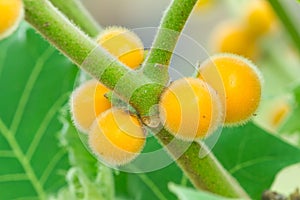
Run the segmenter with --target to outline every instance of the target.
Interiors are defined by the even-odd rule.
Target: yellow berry
[[[215,3],[214,0],[198,0],[195,6],[195,10],[198,11],[202,11],[211,7],[213,7],[211,6]]]
[[[271,31],[276,21],[276,16],[270,4],[265,0],[252,0],[247,4],[246,17],[245,15],[246,25],[247,27],[252,34],[256,35],[256,37],[259,37]]]
[[[244,122],[250,118],[254,113],[257,109],[261,99],[262,81],[260,73],[254,64],[247,60],[239,56],[234,55],[230,54],[221,54],[212,57],[200,65],[200,79],[202,79],[209,83],[220,95],[223,102],[221,103],[225,104],[225,124],[230,125],[239,124]]]
[[[93,125],[89,134],[89,144],[94,153],[99,157],[99,159],[110,165],[117,166],[126,164],[134,159],[142,150],[144,146],[145,142],[145,135],[142,126],[137,117],[131,115],[126,112],[119,109],[114,108],[106,111],[99,116]]]
[[[88,132],[93,122],[97,117],[98,115],[111,107],[111,104],[108,99],[104,95],[110,90],[96,80],[91,80],[86,82],[79,87],[72,93],[71,100],[71,111],[74,122],[77,128],[82,131],[86,133]]]
[[[223,113],[219,99],[214,90],[206,83],[196,78],[184,78],[175,81],[167,88],[166,88],[161,97],[159,107],[160,118],[164,127],[177,137],[184,140],[191,141],[195,139],[202,138],[210,134],[220,125]]]
[[[23,16],[23,5],[22,0],[0,0],[0,39],[4,38],[8,36],[16,30]]]
[[[270,112],[270,125],[273,129],[277,129],[284,121],[288,116],[289,115],[291,110],[291,106],[289,105],[287,101],[281,100],[281,101],[274,102],[276,103],[272,106],[272,110]]]
[[[117,27],[110,27],[103,31],[100,35],[97,41],[104,48],[110,53],[114,56],[118,58],[119,62],[120,61],[129,67],[133,69],[137,68],[142,62],[144,58],[144,47],[140,39],[136,34],[125,28]]]
[[[217,26],[215,30],[213,31],[211,39],[212,46],[212,50],[215,52],[233,53],[236,54],[246,57],[250,59],[255,60],[257,56],[258,50],[256,39],[256,38],[251,35],[246,28],[244,28],[241,24],[232,22],[224,22]]]

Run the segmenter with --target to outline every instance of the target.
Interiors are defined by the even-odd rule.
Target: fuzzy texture
[[[75,24],[82,30],[87,34],[92,37],[93,37],[97,36],[102,29],[100,25],[96,22],[86,9],[85,9],[80,0],[50,0],[52,4],[56,7],[63,13]]]
[[[166,84],[155,84],[150,81],[140,72],[133,72],[117,61],[104,50],[100,48],[96,48],[98,45],[90,39],[71,23],[61,14],[46,0],[24,0],[27,21],[45,37],[50,42],[55,46],[75,63],[81,67],[108,87],[113,88],[119,84],[116,88],[121,97],[125,99],[128,97],[127,93],[131,94],[133,90],[135,94],[131,98],[130,103],[137,105],[147,105],[146,107],[157,102],[162,88],[157,88]],[[178,150],[181,146],[181,141],[175,139],[176,145],[168,146],[167,150],[194,185],[197,189],[205,189],[224,196],[250,199],[237,182],[235,182],[214,157],[210,152],[204,159],[200,159],[199,155],[199,151],[204,145],[193,142],[190,146],[188,150],[178,157]],[[181,31],[192,9],[197,0],[174,0],[172,4],[166,12],[161,27],[171,29],[175,31]],[[171,53],[160,51],[153,49],[150,53],[150,58],[145,65],[148,69],[145,71],[146,75],[158,82],[166,82],[165,77],[168,77],[167,70],[160,66],[168,65],[171,57]],[[158,140],[165,145],[175,138],[164,129],[157,136]],[[156,38],[156,44],[160,43],[164,38],[169,38],[160,31]],[[176,39],[168,46],[175,47]],[[147,108],[141,108],[143,113],[147,113]],[[87,56],[89,56],[88,62],[85,62],[83,66],[80,65],[86,60]],[[163,61],[162,65],[155,65],[159,61]],[[163,69],[164,74],[160,75],[161,71],[156,68]],[[163,78],[155,79],[156,74]],[[145,88],[135,90],[146,84]],[[121,77],[124,80],[123,84],[120,83]],[[172,42],[167,40],[168,44]],[[139,114],[142,111],[138,110]]]
[[[254,64],[250,60],[234,54],[226,53],[221,53],[211,57],[200,65],[199,71],[200,73],[199,78],[202,79],[211,85],[217,92],[220,96],[225,109],[225,125],[230,126],[243,124],[249,120],[257,109],[260,103],[261,99],[263,78],[260,72]]]
[[[142,150],[145,144],[146,137],[142,125],[139,121],[138,118],[127,113],[120,109],[112,108],[102,113],[96,120],[93,124],[90,131],[89,136],[89,144],[94,153],[99,159],[103,161],[107,164],[113,166],[118,166],[123,165],[128,163],[138,156]]]
[[[153,96],[145,96],[144,90],[137,90],[141,92],[135,92],[138,88],[147,83],[146,79],[142,74],[134,72],[117,60],[105,50],[76,27],[50,3],[45,0],[25,0],[26,20],[30,23],[50,42],[55,46],[76,64],[79,66],[93,77],[101,82],[109,88],[114,90],[120,97],[133,105],[149,105],[146,108],[139,106],[137,110],[141,113],[148,113],[148,108],[154,103]],[[157,91],[157,85],[155,84],[148,85],[146,90]],[[159,92],[154,92],[157,97]],[[132,98],[127,94],[133,94]],[[146,93],[150,95],[154,93]]]
[[[174,0],[166,11],[164,16],[161,21],[161,23],[154,41],[142,69],[145,75],[151,79],[165,85],[168,81],[168,71],[158,68],[156,64],[160,64],[162,65],[169,66],[172,55],[179,37],[183,29],[190,14],[198,0]]]
[[[104,95],[110,91],[107,88],[97,81],[93,79],[82,84],[77,88],[72,93],[70,101],[70,107],[73,121],[77,129],[84,133],[89,133],[90,128],[94,121],[98,116],[100,114],[110,108],[111,108],[111,103]]]
[[[214,90],[206,83],[196,78],[183,78],[175,81],[165,90],[160,99],[159,107],[161,120],[166,129],[176,137],[183,140],[192,141],[201,138],[205,138],[216,130],[222,123],[223,110],[218,96]]]
[[[133,32],[128,29],[127,29],[123,27],[114,26],[106,28],[104,31],[101,32],[97,39],[98,44],[104,48],[121,62],[132,69],[135,69],[140,66],[144,59],[144,46],[140,38]]]

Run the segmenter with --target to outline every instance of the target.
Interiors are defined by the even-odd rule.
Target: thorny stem
[[[46,38],[50,42],[81,68],[110,88],[115,90],[122,98],[128,100],[131,105],[143,116],[148,115],[149,108],[158,103],[159,97],[165,82],[164,78],[155,79],[155,83],[145,77],[141,72],[132,71],[128,68],[116,60],[103,49],[66,19],[53,5],[46,0],[24,0],[26,15],[26,20]],[[197,189],[204,189],[228,197],[245,198],[249,198],[240,186],[224,169],[211,152],[205,158],[201,159],[198,156],[200,149],[206,150],[205,145],[193,142],[186,151],[175,160]],[[172,52],[174,49],[180,32],[181,32],[196,0],[173,0],[173,2],[166,12],[162,22],[162,28],[166,28],[177,33],[175,38],[165,43]],[[157,136],[158,140],[164,145],[168,144],[171,140],[174,145],[168,146],[167,150],[174,158],[178,157],[178,150],[182,146],[183,142],[174,138],[166,130],[162,130]],[[169,64],[171,57],[171,52],[161,51],[153,47],[145,63],[152,63]],[[144,70],[145,73],[151,80],[159,70],[155,65],[150,66],[145,65]],[[160,42],[164,43],[164,39],[168,39],[164,32],[159,31],[153,46],[159,46]]]

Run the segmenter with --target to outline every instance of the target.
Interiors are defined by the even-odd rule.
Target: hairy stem
[[[209,151],[204,143],[200,143],[194,142],[190,144],[176,139],[172,136],[163,128],[157,135],[164,146],[167,147],[168,152],[172,157],[177,158],[176,161],[177,164],[183,171],[195,187],[202,190],[206,190],[220,195],[228,197],[237,198],[250,199],[250,198],[243,189],[236,181],[223,167],[218,161],[215,157],[212,152]],[[199,152],[207,156],[200,158]],[[185,150],[183,154],[183,150]]]
[[[32,25],[52,44],[62,52],[76,64],[81,67],[97,79],[107,82],[108,77],[111,77],[110,83],[106,83],[108,87],[113,88],[118,80],[125,74],[130,73],[129,69],[119,62],[107,52],[75,26],[50,3],[46,0],[24,0],[26,17],[26,20]]]
[[[48,40],[75,63],[94,77],[110,88],[136,108],[139,113],[142,117],[147,115],[151,107],[158,103],[160,94],[164,86],[165,79],[157,79],[153,82],[155,75],[151,75],[150,71],[157,74],[156,65],[150,66],[144,65],[145,74],[151,76],[149,81],[141,71],[132,71],[116,60],[103,49],[71,23],[50,3],[46,0],[24,0],[26,15],[26,20]],[[235,197],[248,198],[240,187],[227,173],[221,166],[211,153],[207,157],[200,159],[198,155],[200,150],[205,148],[194,142],[189,146],[188,150],[183,153],[176,162],[182,168],[196,188],[201,189],[205,189],[218,194],[230,197]],[[166,43],[171,52],[174,49],[180,32],[182,30],[196,0],[174,0],[168,11],[167,10],[161,27],[177,31],[176,36],[170,41],[163,41],[168,39],[165,32],[158,32],[154,46],[161,42]],[[175,144],[166,148],[173,157],[178,159],[178,149],[183,145],[181,141],[173,138],[171,134],[164,130],[157,134],[158,140],[164,145],[168,144],[171,140],[175,140]],[[148,58],[146,63],[152,63],[169,64],[172,53],[153,48]]]
[[[32,25],[51,43],[55,46],[62,52],[69,57],[72,61],[78,65],[81,65],[85,59],[89,54],[97,45],[86,35],[82,32],[63,16],[59,11],[55,9],[51,3],[46,0],[24,0],[25,8],[25,17],[28,22]]]
[[[55,7],[56,7],[63,13],[76,25],[87,34],[92,37],[96,37],[102,29],[100,25],[96,22],[90,14],[85,8],[82,4],[80,0],[50,0]]]
[[[152,82],[146,78],[143,74],[133,71],[120,62],[75,26],[61,13],[47,0],[24,0],[25,8],[25,19],[36,29],[52,44],[62,52],[76,64],[91,75],[91,76],[105,84],[108,88],[112,89],[122,98],[132,105],[143,116],[148,115],[151,107],[158,102],[159,95],[163,87],[164,86]]]
[[[298,50],[300,53],[300,34],[298,28],[297,30],[297,26],[299,26],[299,24],[293,24],[298,20],[294,21],[290,18],[291,16],[279,0],[269,0],[270,3],[277,15],[286,29],[290,36],[295,46]]]
[[[194,6],[198,0],[173,0],[169,7],[166,11],[164,16],[161,21],[161,23],[154,41],[150,51],[147,57],[143,66],[143,70],[145,75],[151,79],[157,81],[162,84],[166,84],[168,80],[168,70],[164,69],[159,66],[164,66],[168,67],[174,50],[179,37]]]

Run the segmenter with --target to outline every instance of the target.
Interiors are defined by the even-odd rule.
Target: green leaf
[[[254,199],[260,199],[264,190],[269,189],[277,173],[285,167],[300,162],[300,149],[285,142],[273,135],[263,130],[252,123],[248,123],[247,125],[234,128],[225,128],[222,133],[216,145],[213,150],[216,156],[227,170],[236,178],[241,185],[249,194]]]
[[[298,86],[293,90],[294,98],[294,107],[291,114],[288,118],[286,122],[284,124],[280,129],[281,132],[288,133],[292,133],[290,134],[296,133],[300,133],[300,125],[299,121],[300,111],[300,86]]]
[[[69,154],[69,158],[72,168],[68,171],[67,176],[68,187],[61,189],[58,194],[54,197],[52,197],[52,200],[63,200],[67,199],[86,200],[91,200],[95,199],[100,200],[114,200],[114,186],[112,173],[110,169],[100,164],[97,160],[87,149],[84,145],[79,136],[79,134],[83,134],[78,132],[72,123],[70,117],[67,119],[62,118],[64,126],[60,139],[63,146],[67,148]]]
[[[232,199],[226,198],[219,196],[206,192],[202,191],[198,191],[190,188],[179,186],[175,184],[171,183],[170,185],[169,183],[169,189],[177,196],[179,200],[198,200],[202,199],[209,200],[234,200]],[[236,198],[235,200],[237,200]]]
[[[59,139],[62,146],[66,148],[68,152],[69,160],[71,165],[74,166],[81,168],[85,173],[88,178],[90,179],[94,178],[97,174],[98,162],[96,158],[90,153],[84,145],[79,136],[79,134],[84,135],[84,134],[79,132],[74,126],[68,113],[65,113],[70,111],[65,108],[62,115],[63,115],[60,120],[61,120],[64,126],[63,128]],[[66,116],[68,117],[63,117]]]
[[[9,38],[0,42],[0,143],[0,199],[46,199],[48,194],[56,191],[65,184],[64,174],[69,167],[66,150],[58,145],[57,133],[61,129],[62,125],[57,118],[59,109],[65,104],[68,99],[69,93],[72,90],[75,77],[78,69],[39,36],[34,30],[23,24],[15,34]]]
[[[163,200],[169,200],[176,199],[174,195],[168,191],[167,186],[169,182],[174,181],[179,184],[183,176],[181,170],[174,164],[160,170],[152,172],[139,174],[133,174],[121,172],[115,176],[115,181],[116,189],[118,197],[128,199],[137,199],[150,200],[154,199]]]
[[[168,182],[174,182],[177,184],[190,185],[187,179],[182,172],[174,162],[168,166],[156,171],[145,173],[136,173],[138,174],[121,172],[115,175],[115,184],[116,192],[118,199],[134,199],[151,200],[155,199],[162,200],[176,200],[175,195],[168,190]],[[147,138],[147,143],[145,147],[144,152],[150,152],[161,148],[160,143],[159,145],[154,137],[149,137],[151,138]]]

